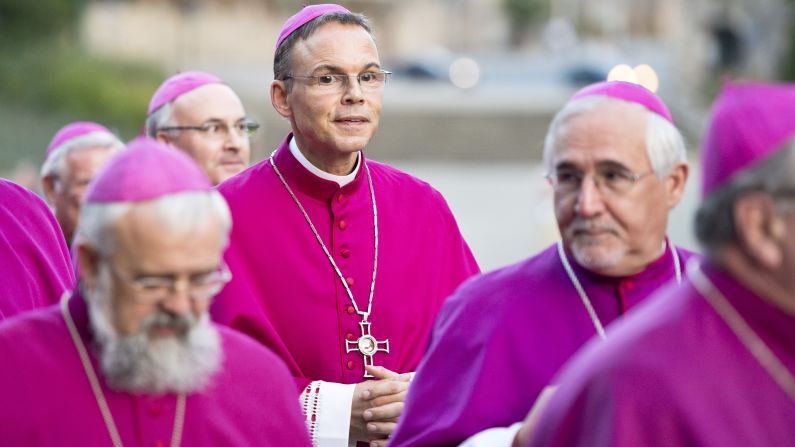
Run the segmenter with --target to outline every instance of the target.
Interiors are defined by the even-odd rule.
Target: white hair
[[[145,130],[148,137],[155,138],[158,132],[161,128],[173,125],[173,109],[172,102],[168,102],[163,105],[150,114],[146,119],[145,124]]]
[[[213,214],[221,223],[221,236],[222,245],[226,247],[232,223],[230,211],[223,197],[215,190],[210,191],[193,191],[171,194],[151,200],[155,204],[156,216],[161,226],[174,230],[189,230],[202,227]],[[129,212],[132,207],[141,202],[124,202],[98,203],[86,202],[81,208],[76,235],[76,243],[86,243],[105,255],[109,254],[115,248],[115,237],[113,230],[116,223],[120,218]]]
[[[52,176],[59,178],[65,175],[67,167],[66,160],[67,155],[72,152],[94,147],[104,147],[115,152],[124,148],[124,145],[119,138],[110,133],[102,131],[95,131],[66,141],[48,154],[42,166],[40,173],[41,178]]]
[[[545,138],[543,153],[543,162],[547,173],[551,173],[554,169],[552,162],[556,141],[559,136],[566,131],[568,122],[573,118],[607,103],[616,102],[631,104],[645,111],[647,116],[645,137],[647,154],[653,171],[658,178],[665,176],[679,163],[686,162],[686,148],[683,137],[679,131],[672,123],[655,113],[647,110],[642,105],[604,96],[592,96],[569,102],[556,114],[551,123]]]

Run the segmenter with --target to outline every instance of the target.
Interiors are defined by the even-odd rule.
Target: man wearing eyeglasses
[[[383,446],[401,412],[408,385],[408,374],[416,368],[435,317],[444,299],[465,279],[479,270],[442,196],[428,184],[387,165],[367,159],[363,151],[378,128],[384,87],[389,73],[383,69],[368,21],[338,5],[309,5],[286,21],[276,44],[271,98],[274,109],[290,123],[292,130],[272,156],[218,187],[229,203],[235,223],[226,257],[234,278],[211,308],[214,318],[248,334],[278,353],[288,364],[296,380],[312,437],[320,446],[347,446],[354,441],[370,441]]]
[[[389,446],[509,446],[523,441],[532,425],[517,435],[535,400],[541,404],[555,391],[550,382],[557,371],[588,339],[611,337],[604,327],[630,311],[668,281],[680,281],[688,252],[671,244],[666,237],[668,213],[681,198],[688,172],[684,143],[663,101],[640,85],[618,82],[602,82],[587,87],[577,93],[552,120],[545,142],[544,162],[554,194],[554,210],[562,240],[527,260],[482,276],[461,287],[442,309],[428,350],[418,370],[401,421]]]
[[[735,447],[792,445],[795,438],[795,200],[795,83],[728,82],[717,97],[703,141],[701,200],[694,222],[694,231],[705,252],[705,260],[688,264],[688,276],[681,288],[667,288],[630,318],[615,325],[607,342],[583,349],[560,374],[560,388],[539,421],[529,446],[600,446]]]
[[[231,223],[227,205],[195,163],[188,156],[148,138],[131,141],[127,150],[111,160],[88,187],[75,242],[80,266],[79,289],[62,297],[60,304],[4,321],[0,326],[0,353],[5,367],[0,368],[0,391],[4,399],[0,411],[0,445],[54,446],[58,445],[247,446],[280,445],[303,447],[311,445],[286,366],[270,351],[238,333],[210,322],[207,310],[211,300],[230,278],[222,258]]]
[[[147,114],[146,133],[151,137],[172,145],[188,153],[206,173],[215,186],[248,167],[250,160],[250,138],[260,126],[248,118],[241,101],[234,91],[220,79],[208,73],[196,71],[191,71],[177,74],[169,78],[160,86],[151,99]]]

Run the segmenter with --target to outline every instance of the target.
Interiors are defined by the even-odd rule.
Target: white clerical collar
[[[357,160],[354,169],[350,174],[341,176],[329,173],[318,168],[311,163],[303,154],[299,149],[297,145],[294,136],[289,143],[289,148],[292,154],[301,165],[313,174],[323,179],[335,182],[341,187],[343,187],[353,181],[355,178],[359,168],[359,161],[361,158],[361,151],[357,152]]]

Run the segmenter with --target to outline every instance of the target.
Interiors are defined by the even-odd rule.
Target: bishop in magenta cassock
[[[639,85],[617,82],[593,84],[577,93],[554,118],[547,135],[544,159],[554,191],[555,214],[563,240],[524,261],[481,276],[465,284],[446,302],[435,325],[431,342],[410,389],[404,413],[391,442],[391,447],[460,445],[510,446],[530,408],[562,365],[589,339],[606,336],[603,328],[631,310],[667,282],[680,282],[688,252],[671,244],[665,236],[669,210],[679,201],[687,176],[684,144],[663,101]]]
[[[418,364],[435,317],[445,298],[465,279],[479,270],[442,195],[427,183],[387,165],[367,159],[363,150],[377,128],[386,73],[381,67],[367,21],[337,5],[309,5],[287,21],[278,39],[271,93],[273,105],[291,124],[292,130],[271,156],[218,187],[228,202],[235,222],[226,258],[234,277],[212,306],[213,318],[245,333],[274,350],[288,364],[301,393],[313,439],[321,445],[347,446],[350,440],[382,439],[390,433],[401,408],[406,382],[368,380],[386,378],[388,371],[365,371],[365,365],[382,366],[393,372],[412,373]],[[393,402],[368,402],[361,394],[377,383],[392,389]],[[386,406],[385,413],[365,412],[363,407]]]
[[[588,346],[560,375],[560,388],[541,417],[529,446],[640,446],[645,445],[727,447],[779,446],[792,445],[795,438],[795,209],[793,205],[795,165],[795,84],[729,83],[715,102],[702,153],[702,200],[694,225],[707,259],[701,264],[694,262],[687,267],[690,273],[681,288],[668,287],[629,319],[617,325],[606,343]]]
[[[0,282],[0,321],[22,312],[56,303],[65,290],[69,290],[73,287],[74,275],[68,250],[61,230],[50,209],[36,194],[8,180],[0,179],[0,271],[2,275]]]
[[[181,152],[148,139],[130,142],[129,149],[111,160],[90,184],[80,218],[76,243],[81,268],[80,291],[66,294],[59,304],[4,320],[0,325],[0,393],[4,399],[0,411],[0,445],[7,446],[261,446],[310,446],[309,439],[287,368],[275,355],[244,335],[210,323],[207,309],[211,298],[229,277],[221,258],[231,222],[226,204],[194,162]],[[69,264],[65,249],[62,262]]]

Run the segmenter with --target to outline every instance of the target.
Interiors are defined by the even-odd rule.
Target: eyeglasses
[[[602,168],[598,168],[592,177],[596,187],[604,194],[622,195],[628,192],[641,179],[653,173],[653,171],[641,173],[635,173],[628,170],[616,167],[606,167]],[[587,174],[581,171],[573,169],[558,169],[555,173],[547,174],[546,177],[557,192],[564,194],[568,194],[580,190]]]
[[[158,131],[176,131],[191,130],[200,132],[210,138],[217,139],[226,138],[230,136],[232,131],[239,137],[249,137],[254,135],[261,125],[251,120],[246,120],[235,123],[231,126],[223,122],[217,121],[211,121],[199,126],[170,126],[158,128]]]
[[[212,271],[191,275],[185,279],[167,275],[161,276],[154,275],[132,278],[117,269],[112,262],[108,262],[111,272],[125,283],[127,287],[134,291],[136,300],[144,304],[154,304],[166,300],[179,290],[184,289],[187,293],[188,297],[194,300],[207,300],[218,294],[231,279],[232,275],[225,263],[220,264],[218,268]]]
[[[290,79],[299,79],[306,80],[308,84],[320,91],[333,92],[344,91],[348,86],[351,78],[356,78],[362,90],[371,91],[382,89],[388,76],[393,73],[383,70],[377,71],[368,71],[356,75],[334,74],[327,74],[311,76],[297,76],[289,75],[285,77],[285,80]]]

